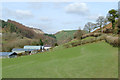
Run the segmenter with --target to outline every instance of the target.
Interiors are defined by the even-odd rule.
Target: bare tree
[[[96,21],[97,23],[97,28],[98,26],[100,28],[100,32],[104,31],[102,29],[102,28],[104,24],[105,19],[104,16],[99,16]]]
[[[104,27],[106,24],[107,26],[108,20],[107,18],[104,18],[104,25],[103,23]]]
[[[89,32],[90,33],[94,28],[95,23],[94,25],[92,22],[88,22],[86,25],[85,23],[84,30]]]

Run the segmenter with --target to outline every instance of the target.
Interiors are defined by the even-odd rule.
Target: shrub
[[[65,44],[64,47],[66,48],[70,48],[70,45],[69,44]]]
[[[92,36],[93,37],[97,37],[103,35],[100,33],[88,33],[90,34],[86,34],[82,36],[82,39],[84,39],[84,38]]]
[[[74,47],[82,44],[81,40],[78,40],[80,41],[74,42],[71,43],[72,47]]]
[[[55,42],[55,46],[58,46],[57,42],[56,44]]]
[[[75,31],[74,38],[75,39],[81,40],[82,38],[83,32],[80,28],[76,33]]]
[[[104,34],[96,38],[96,42],[97,41],[105,40],[105,39],[107,35]]]
[[[16,55],[18,56],[22,56],[24,54],[20,53],[18,54]]]
[[[113,33],[113,30],[111,29],[107,29],[103,32],[106,33]]]
[[[117,37],[107,36],[105,40],[106,42],[114,46],[120,46],[119,39],[119,37]]]
[[[101,33],[94,33],[93,36],[96,37],[101,36]]]

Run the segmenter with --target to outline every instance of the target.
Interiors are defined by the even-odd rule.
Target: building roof
[[[26,51],[33,51],[37,49],[35,49],[23,49]]]
[[[32,51],[37,49],[30,49],[18,48],[13,48],[12,51]]]
[[[41,46],[24,46],[24,49],[32,49],[36,50],[41,49]]]
[[[51,45],[44,45],[44,47],[51,47]]]
[[[24,51],[24,49],[22,48],[13,48],[12,51]]]

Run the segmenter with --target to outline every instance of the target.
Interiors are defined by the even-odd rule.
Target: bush
[[[106,33],[113,33],[113,30],[111,29],[107,29],[103,32]]]
[[[58,46],[57,42],[56,44],[55,42],[55,46]]]
[[[65,44],[64,47],[66,48],[70,48],[70,45],[69,44]]]
[[[83,32],[80,28],[76,33],[75,31],[74,38],[75,39],[81,40],[82,38]]]
[[[96,42],[97,41],[105,40],[105,39],[107,35],[104,34],[96,38]]]
[[[82,40],[82,44],[91,43],[96,42],[96,39],[95,38],[91,38],[91,39]]]
[[[20,53],[18,54],[16,55],[18,56],[22,56],[24,54]]]
[[[92,43],[98,41],[104,40],[108,43],[114,46],[120,47],[120,38],[118,37],[107,36],[107,34],[102,34],[102,35],[98,33],[99,34],[89,34],[90,36],[94,36],[92,35],[96,36],[96,38],[87,39],[83,40],[80,40],[76,42],[72,42],[71,44],[66,44],[65,47],[68,48],[72,46],[73,47],[78,46],[82,44]],[[87,33],[87,35],[85,37],[89,35]],[[99,37],[97,37],[98,35]],[[101,35],[102,36],[100,36],[100,35]]]
[[[101,33],[94,33],[93,36],[96,37],[101,36]]]
[[[92,36],[93,37],[97,37],[103,35],[100,33],[88,33],[90,34],[86,34],[82,36],[82,39],[84,39],[84,38]]]
[[[79,46],[77,45],[81,45],[81,41],[77,42],[75,42],[71,43],[72,47]]]
[[[117,37],[107,36],[105,40],[106,42],[114,46],[114,47],[117,46],[117,47],[120,46],[119,39],[119,37]]]

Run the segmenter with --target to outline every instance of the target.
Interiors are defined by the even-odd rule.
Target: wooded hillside
[[[15,21],[9,20],[7,21],[1,20],[2,24],[0,27],[2,28],[2,47],[3,47],[2,51],[11,51],[12,48],[21,48],[25,45],[40,45],[39,43],[40,39],[45,43],[43,44],[48,44],[54,46],[55,42],[56,44],[56,39],[55,37],[51,37],[51,36],[45,34],[42,30],[33,28],[30,28],[22,24]]]

